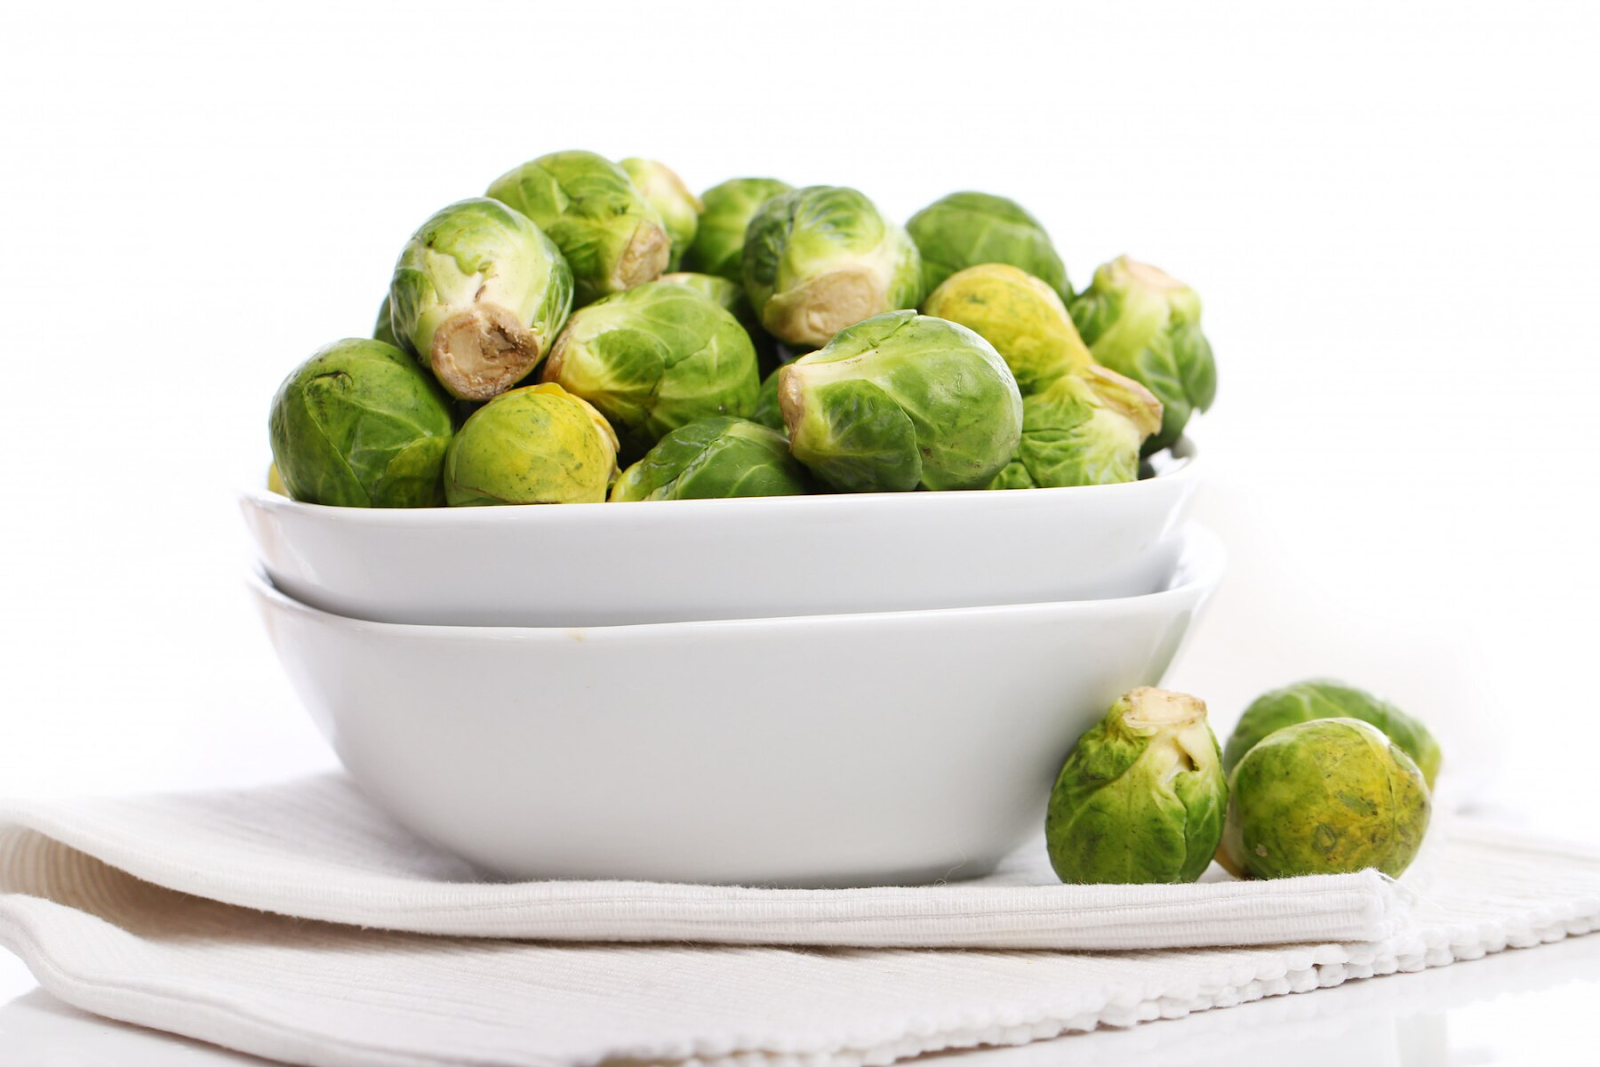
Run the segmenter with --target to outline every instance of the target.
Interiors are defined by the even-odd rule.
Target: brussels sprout
[[[274,465],[292,499],[327,505],[382,507],[425,507],[443,503],[441,471],[452,433],[449,399],[425,369],[396,347],[370,339],[345,339],[322,348],[285,378],[273,399],[269,419],[269,433]]]
[[[920,260],[915,246],[902,228],[884,219],[870,200],[853,188],[812,186],[772,198],[763,205],[748,226],[743,256],[743,284],[766,329],[780,340],[797,345],[821,346],[846,326],[889,310],[915,308],[921,297]]]
[[[672,242],[659,214],[621,167],[589,151],[567,151],[548,154],[516,168],[491,183],[487,195],[520,211],[539,225],[562,251],[572,271],[579,305],[654,279],[667,268]]]
[[[1075,373],[1057,379],[1040,392],[1023,397],[1022,434],[1015,455],[989,488],[1028,488],[1108,484],[1135,481],[1139,475],[1140,447],[1145,439],[1160,428],[1161,405],[1150,392],[1136,382],[1092,364]]]
[[[289,495],[286,487],[275,463],[269,465],[266,482],[268,491],[285,497]]]
[[[782,360],[776,340],[761,327],[759,320],[745,295],[742,286],[719,276],[692,272],[676,272],[662,275],[658,280],[662,282],[685,285],[708,297],[732,313],[749,335],[757,355],[759,372],[764,376],[777,368]]]
[[[751,418],[754,422],[782,433],[788,433],[779,401],[779,373],[781,367],[769,373],[762,381],[756,404]]]
[[[572,300],[572,279],[565,262],[553,243],[527,217],[495,200],[477,198],[458,202],[433,215],[413,236],[400,255],[390,288],[391,318],[395,334],[430,367],[442,385],[457,398],[482,400],[504,391],[529,374],[547,351],[566,319]]]
[[[793,187],[784,182],[769,178],[735,178],[705,190],[697,232],[682,264],[686,270],[723,277],[742,285],[742,256],[748,224],[763,204],[772,197],[792,191]]]
[[[1378,728],[1416,763],[1431,790],[1435,782],[1441,761],[1440,747],[1426,727],[1394,705],[1360,689],[1329,680],[1308,680],[1262,694],[1245,710],[1226,745],[1223,758],[1224,769],[1230,773],[1251,747],[1276,730],[1292,724],[1326,718],[1350,718],[1364,721]]]
[[[637,458],[665,434],[698,419],[718,415],[750,416],[760,390],[755,354],[748,336],[731,313],[696,291],[680,284],[653,282],[613,295],[574,313],[546,363],[542,376],[595,405],[617,427],[626,457]]]
[[[697,421],[667,434],[639,461],[623,472],[611,491],[612,502],[762,496],[798,495],[807,492],[806,472],[790,454],[786,439],[775,431],[738,417],[715,417]]]
[[[1047,845],[1052,866],[1063,883],[1186,883],[1195,881],[1210,864],[1222,836],[1228,793],[1217,742],[1207,723],[1205,704],[1193,696],[1144,686],[1128,692],[1113,705],[1104,719],[1080,737],[1061,770],[1051,794],[1046,820]]]
[[[372,333],[373,339],[404,349],[405,345],[396,337],[393,331],[391,321],[391,304],[390,297],[386,294],[383,299],[375,321]]]
[[[658,161],[632,157],[621,160],[620,165],[650,205],[656,210],[670,239],[670,248],[666,270],[677,270],[698,229],[699,213],[704,209],[701,200],[690,191],[675,172]]]
[[[907,310],[878,315],[841,331],[830,344],[779,369],[778,397],[795,456],[815,475],[833,488],[849,491],[982,488],[1008,463],[1020,437],[1022,406],[1014,377],[990,344],[965,327]]]
[[[1248,751],[1229,775],[1231,799],[1219,859],[1233,873],[1262,878],[1355,872],[1370,867],[1397,878],[1415,858],[1429,822],[1431,800],[1422,773],[1408,755],[1371,724],[1347,717],[1302,722],[1274,731]]]
[[[472,414],[452,442],[445,462],[444,481],[447,499],[451,506],[603,502],[616,473],[617,440],[609,424],[592,406],[556,385],[547,383],[516,389],[500,395]]]
[[[1074,372],[1094,362],[1059,296],[1043,280],[1006,264],[984,264],[952,274],[923,302],[922,313],[957,322],[975,331],[991,343],[1010,366],[1024,395],[1040,390],[1060,376]]]
[[[1162,431],[1145,443],[1146,455],[1167,447],[1179,438],[1193,411],[1208,409],[1215,397],[1217,375],[1212,349],[1200,328],[1201,304],[1195,291],[1157,268],[1123,257],[1097,268],[1090,288],[1071,303],[1070,313],[1096,361],[1141,382],[1161,400],[1164,413]]]
[[[907,229],[921,253],[924,289],[929,292],[954,273],[984,263],[1010,264],[1042,280],[1065,301],[1073,297],[1065,268],[1042,224],[1015,201],[989,194],[967,191],[949,194],[920,210],[907,223]]]

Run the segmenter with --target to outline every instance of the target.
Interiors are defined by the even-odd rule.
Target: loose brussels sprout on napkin
[[[789,452],[787,440],[775,431],[738,417],[705,418],[666,434],[643,458],[623,472],[610,493],[612,502],[762,496],[798,495],[808,491],[805,472]]]
[[[675,271],[695,237],[703,204],[685,185],[676,173],[658,161],[634,157],[621,160],[620,165],[660,217],[670,239],[671,245],[666,269]]]
[[[1161,424],[1161,403],[1139,383],[1101,367],[1092,365],[1054,380],[1040,392],[1024,396],[1021,437],[1014,456],[990,486],[997,489],[1079,486],[1127,482],[1137,480],[1141,445]]]
[[[347,338],[322,348],[285,378],[273,399],[269,417],[269,434],[274,466],[288,495],[296,500],[329,505],[372,507],[426,507],[443,503],[441,472],[453,430],[449,400],[429,373],[398,348],[376,340]]]
[[[779,369],[779,401],[794,455],[823,482],[842,491],[981,489],[1006,465],[1020,440],[1023,405],[1013,375],[990,344],[963,326],[905,310],[873,316],[840,332],[827,346]]]
[[[902,228],[883,218],[871,201],[855,189],[829,186],[812,186],[771,198],[748,224],[743,255],[743,284],[766,329],[781,341],[804,346],[823,345],[844,327],[889,310],[915,308],[921,297],[920,259],[915,246]]]
[[[444,486],[451,506],[603,502],[616,473],[617,440],[609,424],[591,405],[554,384],[541,384],[513,390],[497,397],[470,415],[451,444],[444,465]]]
[[[1082,337],[1097,361],[1144,384],[1163,402],[1163,429],[1145,444],[1146,455],[1169,446],[1179,438],[1193,411],[1208,409],[1215,397],[1217,378],[1212,348],[1200,328],[1201,306],[1197,292],[1158,268],[1123,257],[1097,268],[1090,288],[1073,300],[1069,309]]]
[[[1329,680],[1308,680],[1263,694],[1245,710],[1228,741],[1223,754],[1224,769],[1230,772],[1253,746],[1276,730],[1296,723],[1329,718],[1351,718],[1367,722],[1379,729],[1414,761],[1432,790],[1441,762],[1441,752],[1438,744],[1425,726],[1394,705],[1360,689]]]
[[[1000,196],[970,191],[948,194],[913,215],[906,227],[921,253],[924,291],[931,291],[952,274],[983,263],[1010,264],[1044,281],[1064,301],[1073,296],[1064,265],[1043,225],[1016,202]]]
[[[1061,769],[1051,795],[1046,820],[1046,837],[1052,867],[1064,883],[1187,883],[1196,881],[1211,862],[1222,835],[1228,795],[1217,742],[1208,725],[1205,704],[1194,696],[1143,686],[1127,693],[1113,705],[1104,719],[1080,737]]]
[[[657,278],[667,267],[671,252],[671,239],[660,215],[620,166],[591,152],[566,151],[545,155],[516,168],[492,182],[486,195],[505,203],[531,218],[558,245],[572,271],[579,305]]]
[[[731,313],[709,298],[682,284],[651,282],[608,297],[573,313],[542,372],[543,381],[554,382],[596,406],[618,430],[625,459],[638,458],[666,433],[702,418],[719,415],[749,416],[754,409],[760,384],[755,353],[749,337]]]
[[[495,200],[477,197],[448,206],[425,222],[403,249],[395,268],[390,291],[392,331],[424,362],[453,397],[477,400],[490,398],[525,378],[548,350],[572,306],[572,279],[565,260],[539,227],[522,214]]]
[[[748,224],[765,202],[775,196],[792,191],[792,185],[770,178],[736,178],[721,183],[705,191],[696,235],[681,264],[685,270],[722,277],[742,285],[742,258]]]
[[[1370,867],[1397,878],[1414,860],[1428,825],[1431,807],[1428,786],[1413,760],[1372,724],[1347,717],[1304,721],[1275,731],[1248,750],[1230,774],[1230,803],[1218,860],[1235,875],[1268,878],[1355,872]]]
[[[922,306],[923,313],[956,322],[977,332],[992,344],[1011,368],[1024,395],[1038,391],[1062,375],[1076,372],[1094,362],[1058,294],[1040,279],[1006,264],[984,264],[953,273],[927,297]]]

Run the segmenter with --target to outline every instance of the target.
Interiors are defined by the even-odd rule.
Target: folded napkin
[[[261,790],[111,801],[13,805],[0,811],[0,942],[23,957],[46,989],[82,1009],[294,1063],[321,1065],[557,1065],[621,1060],[869,1065],[939,1049],[1022,1042],[1105,1025],[1119,1026],[1402,970],[1413,970],[1591,931],[1600,925],[1600,849],[1560,845],[1458,819],[1435,827],[1423,856],[1400,885],[1374,874],[1256,883],[1213,882],[1183,887],[1071,887],[1052,884],[1039,847],[984,881],[916,888],[788,890],[595,882],[492,884],[405,834],[335,776]]]

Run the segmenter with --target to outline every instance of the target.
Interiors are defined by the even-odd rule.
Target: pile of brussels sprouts
[[[1219,746],[1207,723],[1205,704],[1194,696],[1152,688],[1135,689],[1116,701],[1105,718],[1081,737],[1063,765],[1051,795],[1045,824],[1050,858],[1058,877],[1069,883],[1175,883],[1196,881],[1214,858],[1236,877],[1270,878],[1356,872],[1370,867],[1397,878],[1415,858],[1429,823],[1431,793],[1441,762],[1440,748],[1425,727],[1393,705],[1357,688],[1315,679],[1263,694],[1245,710],[1225,749]]]
[[[313,504],[380,507],[624,501],[838,492],[1053,487],[1133,481],[1143,457],[1170,445],[1215,395],[1215,367],[1194,291],[1157,269],[1122,257],[1099,268],[1087,290],[1075,292],[1050,237],[1034,216],[1004,197],[962,191],[935,201],[900,227],[855,189],[736,177],[696,196],[662,163],[565,150],[523,164],[423,222],[402,249],[371,338],[340,340],[320,350],[288,376],[271,402],[272,488]]]

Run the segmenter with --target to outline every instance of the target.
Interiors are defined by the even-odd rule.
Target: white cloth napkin
[[[918,888],[804,891],[583,882],[494,885],[406,836],[338,777],[255,791],[111,801],[14,805],[0,812],[0,942],[23,957],[47,990],[83,1009],[289,1062],[316,1065],[585,1065],[615,1060],[866,1065],[945,1048],[1016,1043],[1104,1025],[1120,1026],[1550,941],[1600,926],[1600,849],[1559,845],[1457,819],[1434,828],[1428,849],[1401,886],[1373,874],[1264,883],[1215,882],[1187,887],[1071,887],[1049,884],[1036,856],[979,883]]]

